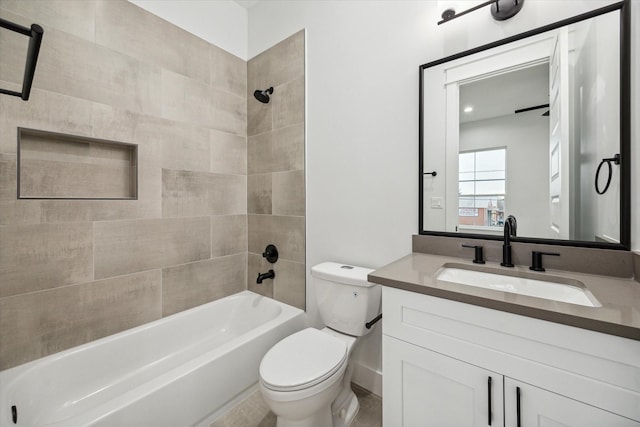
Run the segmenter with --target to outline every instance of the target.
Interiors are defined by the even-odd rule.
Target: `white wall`
[[[411,235],[417,233],[418,189],[418,66],[435,59],[584,12],[615,1],[559,1],[529,0],[519,15],[506,22],[493,21],[486,10],[478,11],[441,26],[436,25],[439,15],[436,1],[293,1],[272,0],[260,3],[249,11],[249,33],[248,56],[252,57],[302,28],[307,28],[307,151],[307,267],[323,261],[331,260],[371,267],[379,267],[411,252]],[[365,341],[356,357],[361,363],[375,370],[380,370],[380,328]],[[307,307],[313,322],[318,323],[311,279],[307,274]],[[634,219],[633,246],[640,249],[640,221]],[[635,217],[639,217],[640,184],[634,188]],[[639,52],[640,44],[636,26],[634,30],[634,52]],[[637,110],[640,91],[634,85],[633,102]],[[639,183],[638,167],[633,170],[634,183]],[[640,164],[640,154],[635,150],[635,164]],[[637,9],[634,13],[634,22],[639,23]],[[639,71],[634,57],[634,76]],[[640,122],[635,112],[633,124]]]
[[[549,118],[541,116],[542,109],[529,112],[460,124],[459,151],[472,151],[506,147],[506,187],[505,204],[506,212],[515,216],[518,220],[518,235],[550,238],[549,182]]]
[[[247,29],[248,15],[247,10],[234,1],[227,0],[204,1],[200,0],[129,0],[129,1],[211,43],[247,61],[247,47],[248,33]]]

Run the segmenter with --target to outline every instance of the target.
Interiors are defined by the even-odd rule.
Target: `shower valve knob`
[[[271,244],[269,244],[265,249],[265,250],[262,255],[268,262],[273,264],[273,263],[277,262],[279,254],[277,249],[275,245]]]

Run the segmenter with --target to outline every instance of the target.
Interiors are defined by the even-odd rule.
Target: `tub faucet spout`
[[[257,283],[260,284],[266,279],[271,279],[275,278],[275,273],[273,269],[271,269],[266,273],[259,273],[257,279]]]

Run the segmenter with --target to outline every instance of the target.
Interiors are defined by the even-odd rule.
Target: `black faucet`
[[[257,279],[257,283],[260,284],[266,279],[271,279],[275,278],[275,273],[273,269],[271,269],[266,273],[259,273]]]
[[[503,260],[500,265],[507,267],[514,267],[513,262],[512,264],[510,237],[516,237],[517,233],[517,223],[516,219],[513,215],[509,215],[506,220],[504,224],[504,231],[503,254]]]

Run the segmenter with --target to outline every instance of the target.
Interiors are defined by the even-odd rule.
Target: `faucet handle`
[[[273,264],[273,263],[277,262],[279,256],[278,251],[275,245],[271,244],[268,244],[265,249],[265,250],[262,254],[263,257],[267,259],[268,262]]]
[[[545,269],[542,265],[542,256],[544,255],[555,256],[560,256],[560,254],[558,253],[551,253],[536,251],[532,251],[532,265],[528,268],[531,270],[536,271],[543,272],[546,270]]]
[[[474,256],[473,263],[480,264],[485,264],[485,262],[483,254],[483,247],[479,245],[470,245],[462,244],[461,246],[465,248],[474,248],[475,252]]]

